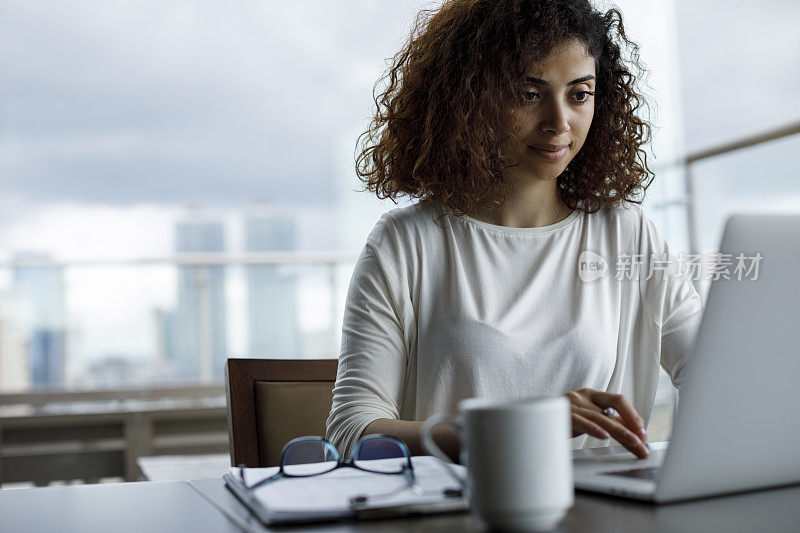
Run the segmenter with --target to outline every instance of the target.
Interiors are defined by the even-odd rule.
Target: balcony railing
[[[173,382],[172,386],[154,381],[114,388],[110,383],[98,390],[74,390],[83,384],[69,382],[62,367],[61,379],[42,387],[30,382],[30,390],[0,394],[0,485],[27,482],[44,485],[54,481],[77,480],[93,483],[108,477],[130,481],[142,479],[137,462],[140,457],[156,455],[228,453],[228,440],[222,372],[215,372],[220,356],[303,357],[303,353],[247,353],[248,344],[240,342],[240,352],[221,351],[213,340],[221,323],[212,308],[222,302],[230,312],[238,312],[240,322],[247,322],[247,302],[230,302],[229,292],[219,288],[220,268],[225,269],[223,283],[239,283],[241,288],[263,290],[259,283],[273,289],[276,283],[287,282],[290,290],[278,291],[284,298],[300,298],[301,283],[316,283],[319,292],[327,293],[325,309],[312,309],[327,315],[328,328],[318,329],[314,353],[305,354],[311,357],[336,357],[338,353],[338,327],[344,304],[343,285],[356,258],[349,254],[315,253],[256,253],[235,255],[207,253],[144,259],[97,259],[59,262],[46,259],[21,259],[0,263],[0,271],[22,272],[19,278],[28,283],[44,280],[33,288],[54,290],[43,295],[61,303],[55,309],[63,317],[47,317],[52,328],[71,321],[70,281],[76,272],[98,269],[172,270],[170,288],[176,293],[174,305],[193,306],[198,311],[179,324],[191,329],[195,351],[189,375],[157,376],[161,382]],[[66,360],[80,356],[67,336],[77,334],[74,328],[64,328],[67,338],[59,355]],[[300,313],[303,308],[286,301],[274,301],[267,304]],[[18,345],[17,358],[28,360],[32,354],[25,353],[25,345],[32,351],[30,339]],[[0,353],[0,373],[14,353]],[[166,352],[162,338],[152,349]],[[170,353],[153,354],[151,359],[168,358]],[[8,284],[14,286],[14,275],[8,275]],[[191,381],[190,385],[176,386],[180,381]],[[34,327],[28,326],[20,331],[29,333]],[[230,321],[221,322],[227,330]],[[10,329],[0,330],[0,337]],[[282,275],[276,268],[286,269]],[[34,293],[33,299],[44,297]]]
[[[697,221],[698,215],[697,210],[702,207],[697,200],[695,192],[695,184],[697,177],[694,167],[699,163],[707,161],[717,157],[734,153],[744,149],[756,147],[777,140],[800,134],[800,121],[709,147],[689,153],[671,165],[679,165],[684,168],[685,190],[685,199],[689,244],[688,252],[695,253],[700,252]]]
[[[14,394],[0,395],[0,487],[9,483],[32,482],[41,487],[53,481],[74,480],[92,483],[108,478],[134,481],[142,479],[137,461],[140,457],[158,455],[228,453],[228,441],[224,387],[218,384],[203,386],[62,393]]]

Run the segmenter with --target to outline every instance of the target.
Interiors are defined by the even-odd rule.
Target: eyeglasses
[[[405,443],[397,438],[385,435],[368,435],[358,441],[349,460],[342,460],[338,451],[331,443],[322,437],[314,436],[300,437],[290,440],[282,449],[279,471],[271,476],[261,480],[251,486],[247,485],[244,476],[244,465],[239,465],[239,473],[242,484],[248,489],[253,490],[273,481],[283,478],[295,478],[321,475],[343,467],[355,468],[367,472],[382,474],[404,475],[409,486],[413,489],[416,483],[409,450]]]

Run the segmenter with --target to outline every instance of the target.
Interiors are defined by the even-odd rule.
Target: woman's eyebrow
[[[549,86],[550,84],[549,82],[540,78],[532,77],[526,77],[526,82],[539,85],[545,86]],[[595,79],[595,75],[587,75],[569,82],[565,85],[569,86],[577,84],[583,82]]]

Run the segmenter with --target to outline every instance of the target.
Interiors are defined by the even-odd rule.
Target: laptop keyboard
[[[604,475],[609,475],[639,479],[656,481],[660,473],[661,469],[660,465],[652,467],[640,468],[628,470],[604,473]]]

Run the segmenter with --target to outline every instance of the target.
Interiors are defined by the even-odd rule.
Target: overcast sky
[[[352,171],[355,136],[366,127],[373,106],[371,88],[407,34],[414,16],[422,6],[437,6],[439,1],[399,0],[208,1],[196,0],[75,1],[3,0],[0,4],[0,240],[0,249],[26,241],[45,247],[29,229],[82,210],[99,210],[106,216],[130,217],[159,205],[167,209],[188,204],[237,207],[259,201],[309,207],[334,205]],[[635,0],[620,2],[630,35],[641,43],[644,58],[656,57],[656,91],[673,84],[679,89],[661,91],[670,102],[657,102],[682,123],[679,145],[692,150],[800,118],[800,3],[793,0],[739,0],[722,4],[715,0],[662,0],[645,5]],[[674,51],[654,41],[656,18],[676,27]],[[779,153],[770,159],[773,171],[791,165],[793,154]],[[14,224],[18,239],[12,243],[5,229]]]
[[[800,3],[796,0],[677,0],[678,39],[685,137],[686,145],[691,149],[701,148],[792,122],[800,121]]]
[[[141,202],[248,203],[258,199],[288,203],[329,203],[334,190],[332,158],[338,139],[360,125],[371,110],[371,88],[406,27],[422,2],[369,0],[280,2],[255,1],[233,2],[184,0],[154,1],[70,1],[4,0],[0,7],[0,187],[7,192],[44,200],[131,204]]]

